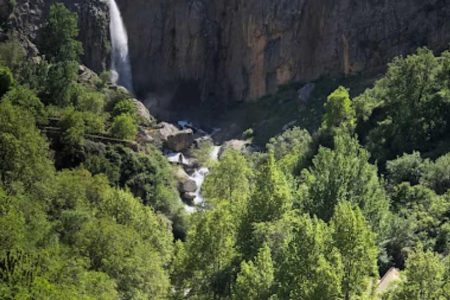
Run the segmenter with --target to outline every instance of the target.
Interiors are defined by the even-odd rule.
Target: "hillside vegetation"
[[[141,118],[129,92],[109,83],[108,73],[97,75],[78,64],[83,47],[77,40],[77,17],[61,5],[53,5],[45,27],[39,57],[29,57],[13,34],[0,47],[0,299],[7,299],[316,299],[450,299],[450,51],[437,56],[427,49],[421,49],[409,56],[396,58],[388,67],[386,74],[371,87],[352,99],[347,87],[335,86],[317,117],[318,130],[301,128],[305,115],[296,120],[298,125],[270,139],[263,151],[243,153],[227,149],[212,167],[203,187],[207,207],[190,215],[186,214],[180,201],[171,167],[156,145],[139,143],[139,131],[153,125],[152,121]],[[401,269],[401,278],[383,293],[377,291],[378,279],[392,267]]]

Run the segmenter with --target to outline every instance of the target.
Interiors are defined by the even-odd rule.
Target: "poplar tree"
[[[247,262],[245,261],[241,263],[240,271],[237,276],[236,282],[233,291],[233,295],[232,299],[239,300],[243,299],[252,300],[260,300],[269,299],[271,295],[271,290],[274,279],[274,268],[270,249],[266,244],[259,250],[258,254],[253,261]]]
[[[360,210],[358,207],[354,207],[348,202],[342,202],[337,205],[333,218],[331,220],[331,226],[333,242],[334,246],[339,250],[342,259],[343,267],[342,287],[343,295],[345,300],[355,299],[364,295],[368,288],[372,280],[375,280],[377,273],[377,260],[378,250],[375,241],[375,237]]]

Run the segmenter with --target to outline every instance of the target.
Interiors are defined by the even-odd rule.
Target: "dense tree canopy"
[[[450,51],[437,56],[425,48],[410,56],[393,59],[384,77],[359,96],[333,81],[332,93],[325,100],[323,117],[316,116],[319,129],[306,131],[300,118],[295,127],[279,133],[263,148],[249,147],[245,153],[227,148],[216,162],[209,161],[212,142],[202,149],[185,152],[197,154],[184,168],[190,175],[203,163],[211,169],[200,191],[206,203],[186,212],[174,174],[180,166],[171,166],[163,153],[163,146],[145,136],[157,129],[141,119],[133,96],[124,89],[115,87],[100,77],[79,66],[82,45],[78,40],[77,16],[61,4],[53,4],[41,32],[39,50],[42,56],[25,59],[25,51],[13,34],[0,43],[0,229],[0,299],[222,299],[226,300],[277,299],[351,300],[356,299],[450,299],[450,293],[450,118]],[[377,280],[391,268],[400,268],[400,279],[382,291]]]

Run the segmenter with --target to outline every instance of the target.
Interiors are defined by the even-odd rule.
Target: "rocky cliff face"
[[[77,12],[79,18],[80,34],[79,38],[83,43],[85,55],[82,58],[83,63],[87,65],[95,71],[100,72],[106,68],[109,60],[109,17],[107,4],[105,0],[65,0],[61,1],[41,0],[17,0],[13,10],[7,11],[9,0],[0,0],[0,7],[4,6],[7,13],[0,13],[0,17],[7,28],[13,29],[19,32],[20,36],[31,49],[39,37],[38,33],[45,21],[51,3],[56,2],[62,2],[73,11]]]
[[[144,94],[151,91],[177,101],[192,101],[196,99],[241,100],[251,100],[273,91],[280,85],[296,80],[309,81],[325,75],[351,74],[361,71],[371,71],[381,68],[396,55],[410,53],[420,46],[425,45],[437,50],[447,48],[450,38],[450,1],[444,0],[197,0],[118,0],[129,33],[131,54],[136,90]]]
[[[276,90],[278,86],[294,81],[310,81],[322,76],[334,76],[381,69],[395,56],[412,52],[419,46],[427,46],[438,51],[447,48],[450,40],[450,0],[117,0],[129,33],[131,57],[136,89],[141,96],[151,94],[166,104],[171,102],[194,105],[199,101],[233,101],[252,100]],[[109,36],[107,0],[60,0],[79,14],[80,26],[80,36],[85,48],[84,63],[97,72],[107,68],[109,59]],[[17,29],[32,40],[37,38],[37,33],[53,0],[16,0],[17,4],[8,22],[9,26]],[[9,13],[9,0],[0,0],[0,18]]]

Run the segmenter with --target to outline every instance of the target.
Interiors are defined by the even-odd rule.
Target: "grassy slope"
[[[254,131],[254,143],[263,147],[270,138],[280,133],[285,125],[297,126],[305,128],[311,132],[316,131],[320,125],[323,111],[323,104],[330,93],[340,85],[343,85],[349,89],[353,98],[372,85],[378,76],[371,74],[369,75],[356,75],[339,79],[329,79],[325,78],[315,81],[315,88],[307,104],[301,104],[298,98],[297,90],[304,85],[301,83],[294,83],[283,86],[278,89],[277,93],[265,96],[253,102],[249,102],[235,105],[222,115],[218,122],[218,127],[222,128],[222,132],[218,137],[219,140],[226,140],[232,138],[239,138],[242,132],[251,127]]]

